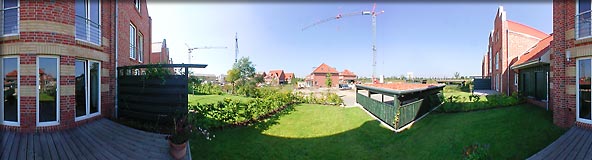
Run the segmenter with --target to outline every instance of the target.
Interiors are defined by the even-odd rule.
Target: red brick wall
[[[83,48],[94,50],[107,55],[109,61],[101,61],[101,83],[109,86],[109,90],[102,90],[101,97],[101,115],[76,122],[74,119],[75,113],[75,96],[71,95],[65,96],[60,96],[60,115],[59,120],[60,124],[55,126],[41,127],[36,126],[36,96],[20,96],[20,127],[0,125],[0,130],[9,130],[21,132],[42,132],[60,130],[75,127],[105,117],[112,117],[114,112],[115,70],[114,66],[115,58],[114,54],[115,38],[115,18],[114,14],[116,4],[110,0],[101,0],[101,22],[102,44],[97,46],[90,45],[77,42],[74,36],[57,31],[56,32],[50,31],[45,32],[20,30],[18,38],[13,37],[7,40],[0,40],[0,45],[14,45],[18,46],[27,42],[32,42],[50,44],[58,44]],[[141,13],[136,10],[132,0],[121,0],[118,4],[120,13],[119,24],[119,55],[120,65],[125,65],[138,64],[138,62],[129,59],[129,23],[133,23],[144,36],[144,57],[145,61],[149,60],[151,37],[151,21],[149,17],[145,0],[142,1]],[[49,22],[61,24],[64,26],[74,26],[75,18],[75,0],[62,0],[58,1],[50,0],[28,1],[24,0],[20,0],[19,15],[20,21],[37,22]],[[36,58],[38,54],[59,56],[60,65],[73,66],[76,59],[81,58],[71,55],[66,55],[63,53],[50,53],[42,51],[39,53],[15,53],[19,56],[21,65],[27,65],[36,64]],[[35,88],[36,84],[36,76],[27,75],[20,77],[20,85]],[[68,85],[74,85],[74,76],[60,73],[60,87]],[[22,67],[19,73],[24,72]],[[103,72],[106,68],[107,72]]]
[[[141,32],[144,38],[143,45],[144,56],[144,60],[147,64],[150,59],[151,45],[151,21],[148,12],[145,0],[140,0],[142,5],[140,11],[137,10],[134,3],[134,0],[120,0],[118,4],[119,9],[118,20],[118,29],[119,33],[118,38],[119,43],[118,48],[118,66],[125,66],[141,64],[137,59],[130,58],[130,50],[129,46],[130,38],[130,23],[136,27],[137,31]]]
[[[553,108],[553,120],[555,124],[561,127],[568,127],[573,125],[575,121],[576,109],[576,99],[575,95],[570,95],[566,94],[566,85],[575,85],[575,77],[571,76],[571,77],[566,76],[566,67],[575,67],[575,60],[567,61],[565,53],[566,49],[576,47],[574,39],[566,39],[566,33],[571,29],[575,29],[575,13],[576,5],[574,0],[553,0],[553,25],[554,39],[551,43],[554,51],[552,52],[550,57],[551,61],[551,72],[550,96],[551,94],[550,104]]]
[[[169,54],[166,48],[164,48],[164,47],[160,49],[160,52],[153,52],[150,57],[150,63],[153,64],[159,64],[157,63],[164,64],[168,64],[169,60]]]
[[[326,79],[327,73],[314,73],[313,78],[313,86],[318,87],[328,87],[325,85],[325,81]],[[338,73],[334,73],[331,75],[332,85],[331,87],[337,87],[339,82],[339,78]],[[317,84],[315,85],[314,83],[316,80]]]

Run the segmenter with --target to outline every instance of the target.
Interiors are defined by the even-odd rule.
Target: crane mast
[[[316,22],[301,29],[303,31],[312,27],[332,20],[336,20],[340,19],[344,17],[354,16],[361,15],[369,15],[371,16],[372,28],[372,54],[373,58],[372,63],[372,81],[376,83],[376,58],[377,54],[376,43],[376,16],[381,14],[385,12],[383,10],[379,12],[375,12],[376,7],[376,3],[375,2],[371,11],[362,11],[343,14],[339,14],[336,16],[327,18]]]
[[[235,61],[233,62],[237,63],[237,57],[239,52],[238,43],[238,37],[236,32],[235,35]]]
[[[195,47],[189,47],[190,46],[186,44],[188,43],[185,44],[188,48],[188,64],[191,64],[191,56],[192,58],[191,54],[193,50],[209,49],[225,49],[228,47],[221,47],[217,46],[213,47],[211,46]]]

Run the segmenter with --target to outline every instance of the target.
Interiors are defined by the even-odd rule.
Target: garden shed
[[[431,111],[442,103],[442,91],[446,84],[421,84],[399,83],[394,83],[392,84],[372,84],[356,85],[356,102],[362,105],[364,109],[394,129],[398,132],[404,130],[410,123]]]

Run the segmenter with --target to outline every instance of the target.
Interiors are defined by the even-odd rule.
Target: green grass
[[[228,98],[235,99],[242,101],[247,101],[252,98],[250,98],[241,96],[227,95],[195,95],[189,94],[188,97],[189,100],[188,101],[189,105],[194,105],[198,103],[202,103],[206,104],[213,103],[224,100],[224,98]]]
[[[55,98],[54,97],[44,93],[40,93],[39,96],[39,101],[55,101]]]
[[[304,104],[295,106],[289,113],[285,113],[253,126],[229,129],[212,132],[216,136],[211,142],[198,135],[190,140],[193,159],[461,159],[463,155],[463,147],[476,143],[487,144],[491,147],[488,152],[492,159],[524,159],[544,148],[566,131],[553,125],[551,113],[536,107],[525,105],[482,111],[459,113],[432,113],[417,123],[409,130],[396,134],[383,127],[359,108],[346,108]]]

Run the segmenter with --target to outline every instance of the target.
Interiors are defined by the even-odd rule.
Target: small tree
[[[332,76],[331,73],[327,73],[325,83],[327,87],[331,87],[333,83],[331,77]]]
[[[235,82],[239,80],[240,78],[239,72],[241,72],[238,69],[234,68],[232,69],[227,71],[227,75],[225,79],[226,81],[231,83],[232,87],[231,93],[233,94],[235,89]]]
[[[455,79],[459,79],[460,77],[460,73],[459,72],[455,72],[454,75]]]

